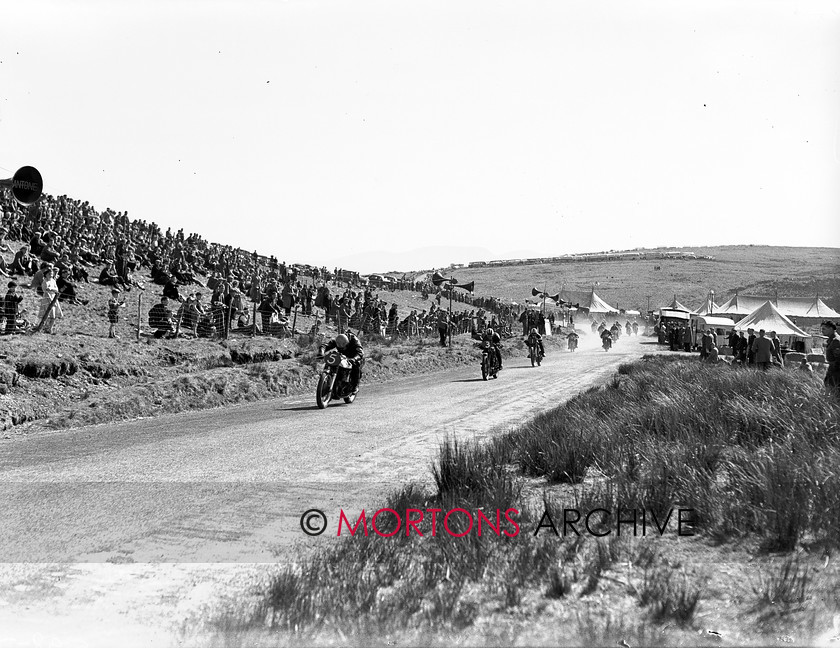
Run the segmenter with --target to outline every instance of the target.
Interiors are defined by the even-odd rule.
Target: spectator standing
[[[840,397],[840,336],[837,332],[837,328],[835,323],[827,320],[821,323],[821,331],[823,335],[827,337],[825,353],[825,358],[828,364],[824,382],[828,394],[836,397]]]
[[[747,348],[747,364],[751,365],[755,363],[755,354],[754,343],[756,339],[754,329],[750,328],[748,329]]]
[[[777,335],[775,331],[770,331],[770,339],[773,345],[772,362],[779,365],[779,366],[784,367],[784,360],[781,351],[781,342]]]
[[[765,329],[759,329],[759,336],[755,338],[751,347],[754,357],[753,363],[763,370],[767,370],[772,361],[773,351],[773,344],[769,337],[765,337]]]
[[[60,304],[57,298],[59,294],[59,290],[54,275],[54,268],[48,267],[43,272],[43,279],[41,283],[42,296],[39,315],[44,322],[44,333],[55,334],[54,328],[56,320],[63,316]]]
[[[440,307],[437,314],[437,325],[440,341],[440,345],[445,347],[447,344],[446,340],[448,328],[448,312]]]
[[[111,297],[108,302],[109,338],[120,339],[116,332],[116,328],[119,321],[119,309],[126,307],[125,302],[119,300],[119,295],[121,294],[121,290],[117,288],[113,288],[111,291]]]
[[[17,293],[18,284],[14,281],[9,281],[7,288],[7,292],[4,299],[4,305],[5,325],[4,334],[11,334],[15,332],[16,328],[16,322],[20,305],[24,297]]]

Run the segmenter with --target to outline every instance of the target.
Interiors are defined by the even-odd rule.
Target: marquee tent
[[[812,298],[788,297],[765,297],[742,295],[736,295],[716,309],[714,314],[719,315],[724,314],[734,317],[747,315],[759,308],[767,301],[772,302],[779,312],[789,318],[816,321],[821,321],[827,319],[840,319],[840,314],[829,307],[817,296]]]
[[[560,292],[561,299],[572,304],[577,305],[579,310],[590,314],[597,314],[602,315],[612,313],[618,314],[619,309],[612,307],[596,294],[594,290],[588,291],[572,291],[564,290]]]
[[[662,307],[668,309],[688,312],[692,312],[691,310],[683,305],[677,300],[676,296],[675,294],[672,301],[669,305]]]
[[[785,315],[780,312],[772,302],[768,300],[753,312],[737,322],[734,327],[736,331],[745,331],[751,328],[757,331],[763,329],[768,333],[773,330],[780,336],[792,336],[802,338],[810,338],[811,336],[791,322]]]
[[[717,314],[719,311],[719,306],[715,304],[710,293],[705,300],[698,309],[692,312],[695,315],[701,316],[713,314]]]

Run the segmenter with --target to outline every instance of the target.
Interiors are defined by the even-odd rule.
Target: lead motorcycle
[[[569,351],[571,352],[575,351],[578,345],[578,337],[575,335],[569,335],[568,339],[568,343],[567,343]]]
[[[483,380],[488,380],[488,378],[497,378],[499,367],[495,349],[489,341],[483,341],[478,345],[482,352],[481,368]]]
[[[337,349],[333,348],[326,352],[324,359],[324,367],[319,378],[316,394],[316,401],[319,408],[324,409],[333,400],[343,399],[345,403],[350,404],[355,400],[356,395],[351,377],[352,363]]]
[[[541,365],[541,361],[545,355],[541,351],[538,344],[534,343],[529,345],[529,355],[532,367],[536,365],[539,366]]]

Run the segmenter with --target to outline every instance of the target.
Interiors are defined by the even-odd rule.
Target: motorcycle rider
[[[350,373],[350,379],[353,385],[353,394],[358,393],[361,376],[361,369],[364,362],[364,353],[360,342],[357,336],[348,329],[347,333],[338,335],[323,347],[319,356],[323,356],[323,351],[327,351],[335,348],[351,362],[352,366]]]
[[[497,365],[500,371],[502,368],[502,358],[500,350],[500,346],[501,338],[498,333],[495,332],[493,328],[488,327],[483,334],[482,339],[484,341],[490,342],[492,348],[495,352],[497,361]]]
[[[544,347],[542,339],[542,335],[540,335],[536,327],[530,329],[530,332],[526,343],[528,347],[536,345],[538,346],[541,357],[544,357],[545,355]]]
[[[570,350],[577,347],[579,335],[575,331],[571,331],[567,337],[567,344]]]

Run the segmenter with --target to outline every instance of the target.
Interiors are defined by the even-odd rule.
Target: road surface
[[[441,441],[449,435],[465,441],[493,434],[563,401],[614,373],[617,365],[658,348],[648,339],[624,336],[609,353],[586,344],[574,353],[550,351],[541,368],[531,368],[528,358],[511,358],[496,380],[482,382],[478,366],[412,377],[376,385],[364,385],[355,403],[318,410],[311,395],[207,411],[16,438],[0,444],[0,551],[0,646],[59,636],[75,642],[55,645],[168,644],[189,639],[190,625],[207,616],[214,602],[242,594],[249,584],[263,582],[276,566],[294,558],[294,544],[312,547],[331,541],[339,509],[356,513],[384,502],[385,493],[404,482],[431,482],[430,468]],[[313,507],[324,511],[329,521],[326,534],[312,538],[301,533],[300,514]]]

